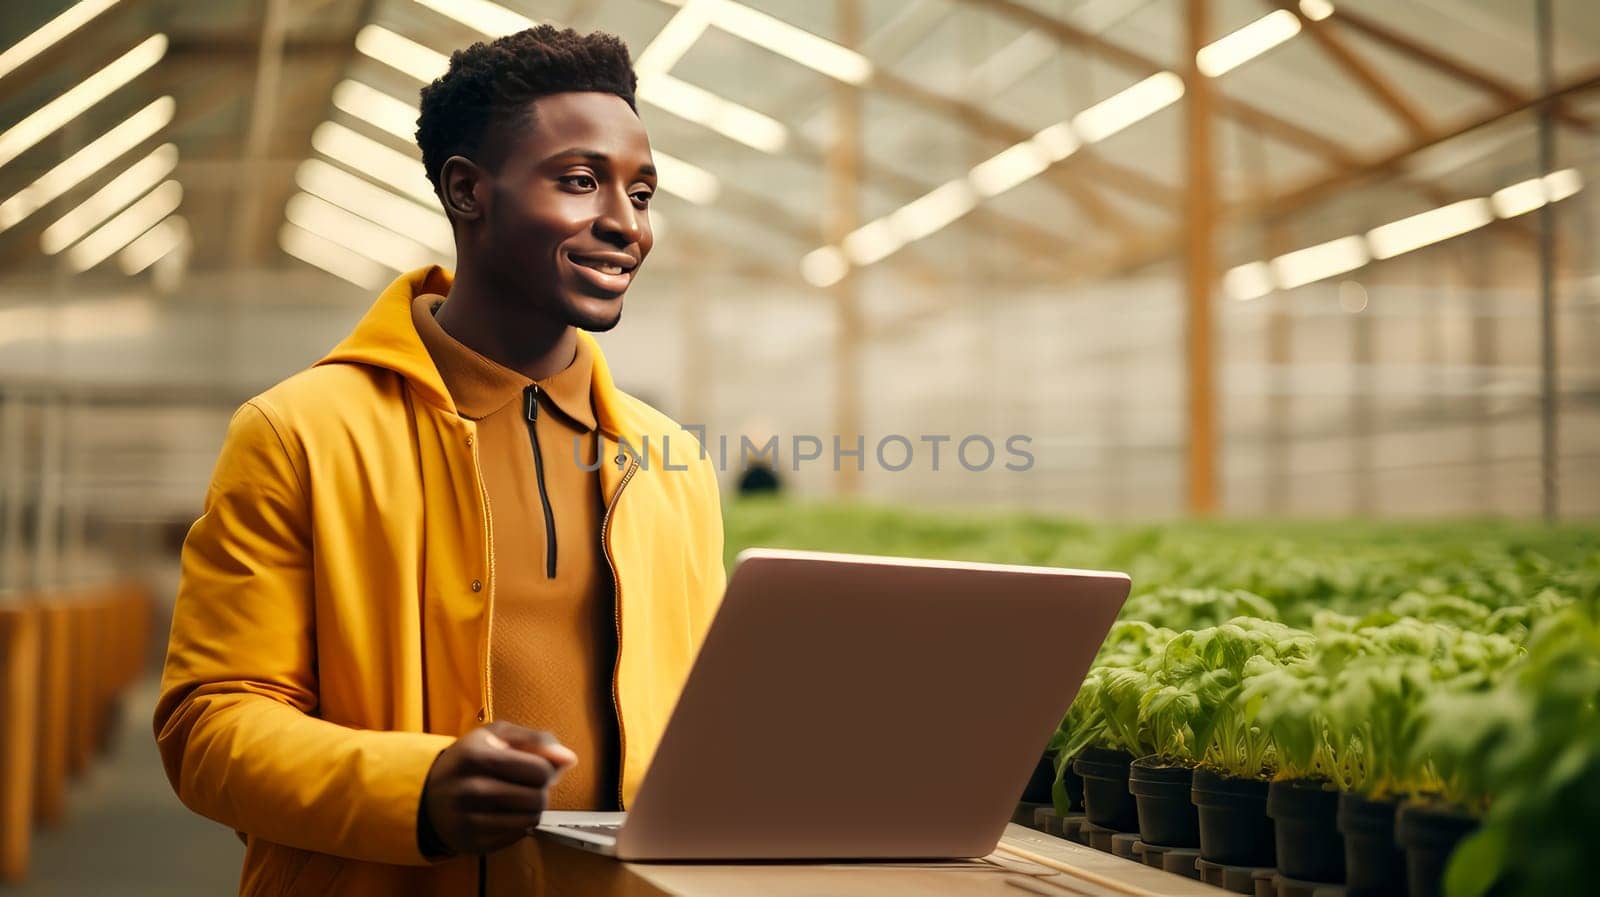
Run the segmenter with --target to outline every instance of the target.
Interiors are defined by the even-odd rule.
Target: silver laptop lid
[[[740,560],[616,846],[624,859],[945,858],[984,856],[996,845],[1030,773],[1130,590],[1126,574],[772,550],[748,550]]]

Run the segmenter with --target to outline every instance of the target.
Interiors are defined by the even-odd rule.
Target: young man
[[[723,589],[722,531],[715,475],[691,434],[616,387],[592,336],[619,323],[624,293],[652,245],[648,208],[656,180],[626,46],[612,36],[541,27],[456,52],[447,73],[423,91],[418,133],[426,170],[454,227],[459,263],[455,277],[436,267],[405,274],[386,289],[352,334],[316,365],[250,400],[234,415],[201,516],[188,535],[155,729],[170,780],[186,806],[236,829],[247,844],[241,894],[456,895],[520,889],[537,871],[537,847],[525,836],[544,808],[617,809],[632,800]]]

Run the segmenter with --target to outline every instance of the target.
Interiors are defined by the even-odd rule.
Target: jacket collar
[[[454,415],[460,413],[415,326],[411,307],[417,297],[426,294],[448,295],[454,275],[438,265],[404,273],[385,289],[352,332],[316,364],[346,363],[361,364],[392,370],[404,378],[414,393],[433,406]],[[597,428],[614,439],[620,436],[631,440],[646,432],[646,422],[632,409],[630,399],[616,387],[602,352],[590,332],[579,330],[577,336],[593,358],[590,386]]]

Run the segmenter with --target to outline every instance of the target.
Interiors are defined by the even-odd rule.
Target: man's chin
[[[580,329],[594,333],[606,332],[616,327],[620,322],[622,314],[622,305],[620,297],[611,307],[600,309],[574,309],[574,313],[570,323]]]

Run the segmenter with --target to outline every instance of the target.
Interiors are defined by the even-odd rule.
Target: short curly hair
[[[422,89],[416,141],[422,152],[425,171],[436,192],[441,190],[440,178],[443,163],[453,155],[461,155],[491,166],[499,161],[478,157],[490,129],[517,123],[529,113],[528,104],[545,95],[576,91],[613,93],[623,99],[637,113],[635,94],[637,82],[627,45],[615,35],[598,31],[583,36],[572,29],[544,24],[485,43],[481,41],[452,54],[447,72]]]

